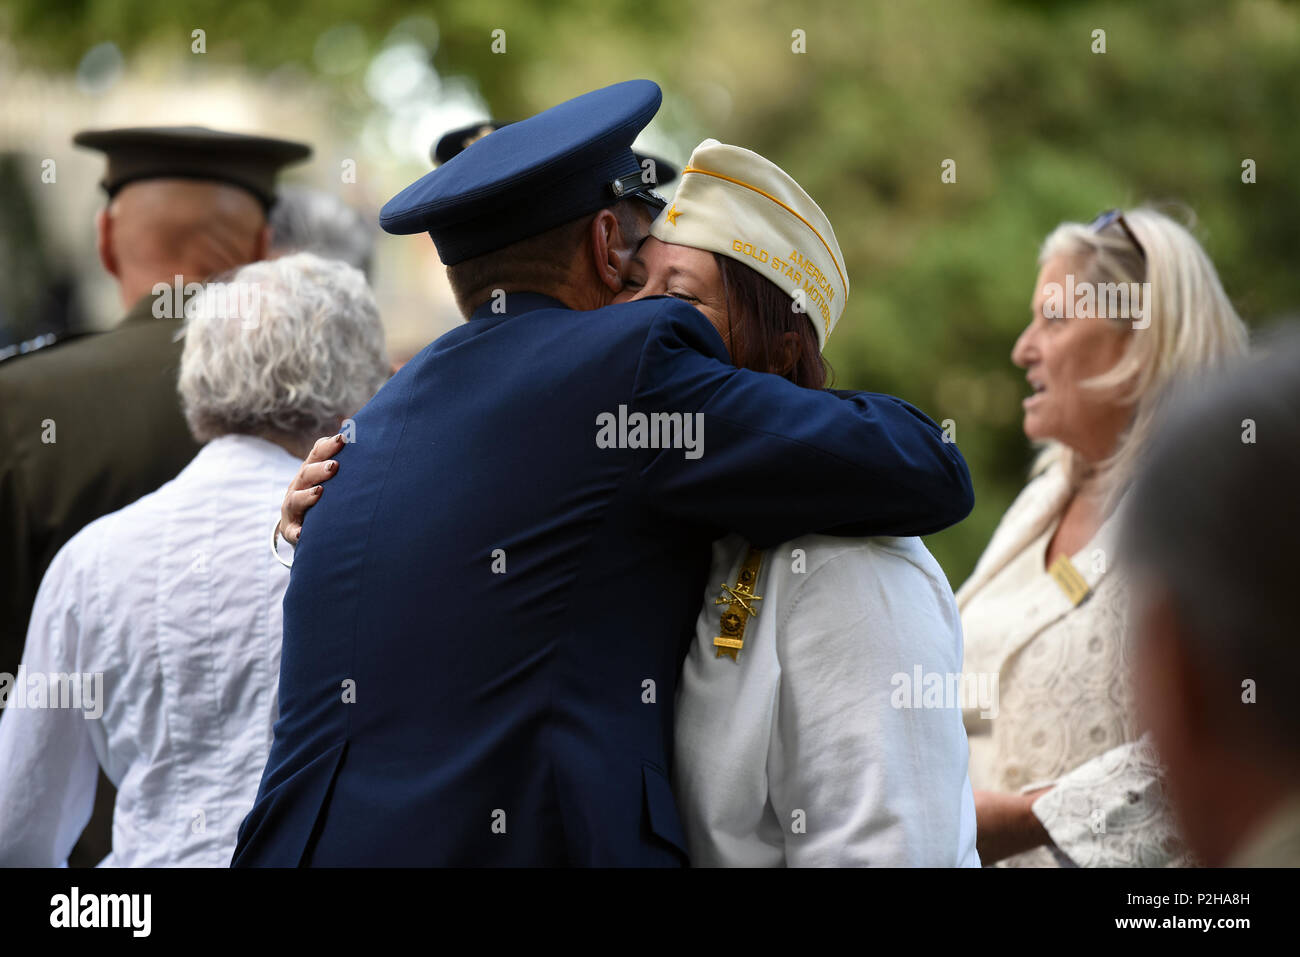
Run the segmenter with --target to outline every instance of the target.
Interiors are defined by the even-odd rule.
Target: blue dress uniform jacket
[[[693,632],[714,538],[729,530],[765,547],[827,528],[846,535],[912,535],[935,531],[962,519],[973,505],[969,476],[961,456],[929,418],[892,396],[813,391],[731,365],[719,334],[697,310],[674,299],[654,298],[582,313],[535,294],[513,294],[507,316],[484,309],[410,361],[357,416],[355,438],[307,524],[285,599],[279,721],[256,803],[242,826],[233,865],[682,865],[688,860],[669,780],[675,682]],[[599,448],[597,418],[622,406],[630,412],[703,413],[703,455],[689,459],[682,448]]]

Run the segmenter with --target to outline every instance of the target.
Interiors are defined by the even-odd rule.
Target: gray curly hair
[[[211,283],[188,303],[178,389],[189,428],[200,443],[226,434],[275,435],[304,441],[337,431],[339,420],[352,415],[373,396],[390,373],[377,305],[361,271],[351,266],[306,252],[243,266],[221,282]]]

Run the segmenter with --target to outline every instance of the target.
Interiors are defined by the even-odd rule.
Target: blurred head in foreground
[[[1125,549],[1135,589],[1139,707],[1166,764],[1168,789],[1190,846],[1206,863],[1300,865],[1300,701],[1291,685],[1300,668],[1294,577],[1294,551],[1300,532],[1295,480],[1300,473],[1300,337],[1294,328],[1263,356],[1183,387],[1145,454],[1126,518]]]

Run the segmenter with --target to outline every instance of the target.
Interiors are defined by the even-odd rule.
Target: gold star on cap
[[[675,226],[676,224],[677,217],[681,215],[681,211],[677,210],[674,203],[666,212],[665,217],[668,223]]]

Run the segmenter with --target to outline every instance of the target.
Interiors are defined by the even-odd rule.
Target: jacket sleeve
[[[97,785],[98,763],[84,710],[65,707],[13,707],[13,698],[27,693],[15,680],[6,691],[6,700],[0,721],[0,858],[0,866],[63,866],[90,818]],[[67,675],[79,680],[77,661],[79,605],[66,551],[53,562],[39,591],[31,619],[20,676]]]
[[[641,473],[649,501],[668,514],[741,534],[762,548],[814,531],[846,536],[904,536],[934,533],[963,519],[974,505],[970,476],[961,454],[932,420],[899,398],[871,393],[839,393],[801,388],[779,377],[734,367],[717,332],[697,310],[681,302],[665,301],[648,331],[636,376],[632,408],[648,415],[660,413],[689,415],[700,431],[691,458],[680,448],[656,450]]]
[[[1164,786],[1164,772],[1148,734],[1135,741],[1125,743],[1096,756],[1051,783],[1053,787],[1034,802],[1032,810],[1050,836],[1055,849],[1079,867],[1180,867],[1197,865],[1177,831]],[[1021,790],[1027,791],[1041,787],[1043,782],[1034,782]]]
[[[967,771],[967,744],[959,712],[952,702],[923,700],[919,686],[904,695],[917,670],[934,676],[960,672],[960,627],[951,598],[938,584],[929,584],[902,560],[863,550],[852,562],[841,552],[811,568],[782,603],[776,638],[780,668],[771,741],[767,756],[768,799],[783,830],[787,866],[979,866],[974,847],[973,798]]]

